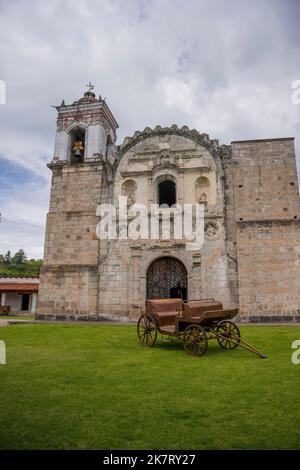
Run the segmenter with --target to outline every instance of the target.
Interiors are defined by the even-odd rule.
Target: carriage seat
[[[223,304],[220,302],[213,299],[201,299],[199,300],[193,300],[189,301],[184,304],[183,313],[183,317],[188,320],[192,321],[198,318],[198,319],[206,313],[210,311],[223,311]]]
[[[183,308],[183,303],[182,299],[151,299],[146,301],[146,309],[147,313],[152,314],[156,318],[158,322],[161,326],[166,325],[175,324],[175,319],[178,315],[178,310]]]

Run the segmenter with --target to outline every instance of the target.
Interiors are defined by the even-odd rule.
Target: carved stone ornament
[[[230,154],[230,146],[223,145],[219,146],[218,140],[209,138],[208,134],[200,133],[194,129],[190,130],[187,126],[183,126],[179,129],[177,125],[173,125],[170,127],[162,127],[158,125],[153,129],[147,127],[142,131],[136,131],[132,137],[125,137],[123,144],[117,147],[117,156],[115,164],[118,165],[119,162],[124,154],[134,146],[147,138],[151,137],[171,135],[175,135],[187,138],[197,143],[207,149],[211,153],[215,160],[220,177],[222,176],[223,172],[221,158],[227,158]]]
[[[208,239],[213,239],[217,237],[218,231],[218,224],[214,222],[209,222],[205,224],[205,234]]]
[[[198,198],[197,202],[200,203],[207,204],[208,200],[207,194],[206,193],[202,193],[198,196],[197,200]]]
[[[132,180],[127,180],[122,186],[122,195],[127,197],[127,204],[129,207],[136,203],[136,183]]]

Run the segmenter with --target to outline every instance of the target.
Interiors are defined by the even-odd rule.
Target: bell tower
[[[113,154],[114,150],[118,125],[105,100],[96,97],[93,91],[93,85],[89,82],[88,89],[80,99],[67,106],[63,100],[60,106],[55,106],[58,113],[54,153],[52,161],[48,166],[52,173],[50,204],[46,226],[44,260],[40,276],[39,298],[37,318],[60,318],[76,316],[89,317],[97,314],[99,281],[98,277],[99,241],[96,235],[96,227],[98,220],[96,209],[100,202],[103,189],[103,167]]]
[[[116,131],[118,125],[105,101],[100,97],[97,99],[93,90],[94,86],[90,83],[87,85],[88,91],[84,93],[84,96],[70,105],[66,105],[63,100],[60,106],[54,106],[58,112],[56,136],[53,162],[83,163],[85,161],[95,157],[101,157],[105,160],[109,157],[113,146],[116,140]]]

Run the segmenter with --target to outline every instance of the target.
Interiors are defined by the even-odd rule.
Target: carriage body
[[[171,337],[176,337],[183,341],[184,348],[189,354],[201,356],[207,351],[208,341],[215,338],[223,349],[233,349],[240,346],[264,358],[267,357],[261,353],[244,341],[241,340],[240,331],[237,325],[231,321],[238,313],[238,309],[223,309],[222,303],[211,298],[198,300],[184,301],[181,299],[150,299],[146,301],[146,313],[139,318],[137,328],[138,338],[141,344],[151,347],[155,344],[158,333]]]
[[[238,309],[224,310],[222,303],[213,299],[205,299],[201,300],[196,300],[183,303],[182,316],[178,318],[181,329],[190,324],[200,324],[203,328],[208,329],[215,326],[218,323],[226,319],[231,319],[235,317],[238,313]]]
[[[224,310],[222,303],[211,298],[207,299],[188,301],[182,301],[182,299],[151,299],[146,301],[146,315],[153,318],[160,333],[172,336],[176,336],[188,326],[192,324],[198,324],[208,330],[219,322],[227,319],[231,319],[238,314],[238,309]]]

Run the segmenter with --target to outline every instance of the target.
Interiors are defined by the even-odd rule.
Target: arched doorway
[[[180,284],[180,290],[184,301],[187,297],[187,272],[185,267],[182,262],[175,258],[171,257],[161,257],[152,262],[147,271],[147,299],[156,299],[163,298],[178,297],[177,292]]]

